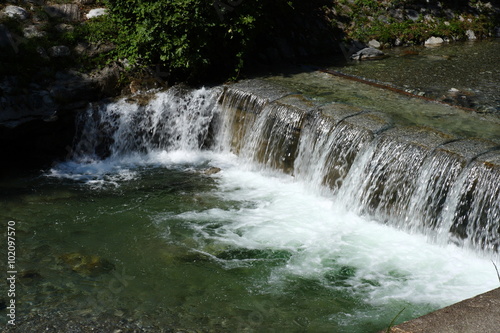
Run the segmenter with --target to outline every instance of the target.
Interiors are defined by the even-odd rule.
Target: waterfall
[[[295,93],[272,86],[264,81],[250,80],[220,88],[192,90],[175,87],[141,102],[134,98],[89,108],[80,121],[80,135],[76,142],[73,158],[83,160],[162,150],[197,150],[206,149],[233,153],[263,168],[281,170],[314,189],[330,196],[335,203],[349,211],[404,230],[426,234],[436,242],[446,243],[453,242],[476,249],[496,252],[500,243],[500,154],[495,143],[477,140],[455,138],[426,128],[396,126],[385,114],[334,103],[318,105]]]
[[[73,158],[102,158],[140,152],[146,153],[155,150],[201,149],[209,139],[210,132],[210,125],[215,114],[214,110],[219,92],[218,89],[189,90],[181,87],[173,87],[166,92],[148,96],[126,98],[113,103],[97,104],[88,108],[86,112],[79,117],[80,131],[73,150]]]

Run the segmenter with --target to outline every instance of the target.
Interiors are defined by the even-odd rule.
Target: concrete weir
[[[392,115],[347,104],[334,102],[325,103],[262,80],[251,80],[226,86],[220,103],[227,119],[221,122],[232,139],[232,151],[274,169],[282,170],[308,183],[327,189],[350,210],[404,230],[421,233],[441,244],[453,243],[482,252],[490,253],[492,257],[497,258],[500,244],[500,146],[498,142],[481,139],[463,137],[443,132],[429,126],[411,126],[399,124]],[[463,333],[500,332],[500,288],[392,328],[391,332]]]
[[[394,333],[490,333],[496,333],[500,332],[500,288],[488,292],[441,309],[431,313],[390,328],[391,329],[378,332],[383,333],[387,332]]]
[[[482,139],[466,138],[443,132],[428,126],[400,125],[394,115],[337,102],[324,103],[308,96],[264,80],[247,80],[226,86],[220,100],[224,116],[218,122],[233,152],[271,168],[283,171],[316,186],[323,186],[344,199],[347,209],[401,229],[426,234],[442,243],[451,242],[467,247],[497,253],[500,241],[500,143]]]

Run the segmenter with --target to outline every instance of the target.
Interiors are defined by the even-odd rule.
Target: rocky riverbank
[[[0,7],[0,138],[1,142],[0,155],[9,157],[9,163],[3,164],[2,169],[23,166],[44,165],[67,155],[75,131],[74,124],[75,115],[87,107],[90,102],[120,94],[122,87],[119,83],[123,72],[123,64],[110,61],[114,47],[111,43],[93,38],[88,34],[91,27],[90,22],[104,22],[105,10],[100,3],[93,0],[57,1],[29,0],[31,1],[8,1]]]

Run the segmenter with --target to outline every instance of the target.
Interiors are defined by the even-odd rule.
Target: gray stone
[[[319,108],[320,114],[328,118],[335,124],[337,124],[347,118],[352,116],[361,114],[364,110],[357,107],[346,104],[338,103],[334,102],[329,104],[324,105]]]
[[[378,41],[374,39],[373,39],[368,42],[368,46],[369,46],[373,48],[377,48],[377,49],[381,47],[381,43]]]
[[[29,14],[24,8],[16,6],[10,5],[9,4],[2,12],[2,14],[8,17],[21,20],[25,20],[29,18]]]
[[[293,92],[286,89],[282,87],[264,80],[254,79],[256,80],[242,80],[236,83],[227,85],[225,94],[229,95],[254,96],[262,100],[266,103],[280,99],[284,97],[293,93]]]
[[[56,24],[55,29],[59,32],[70,32],[74,30],[74,28],[73,26],[69,24],[62,23],[57,25]]]
[[[91,10],[86,14],[86,18],[89,19],[90,19],[102,16],[107,15],[107,11],[109,11],[105,8],[95,8]]]
[[[431,37],[425,41],[424,45],[428,46],[431,45],[435,45],[442,44],[444,42],[443,38],[439,37],[435,37],[433,36]]]
[[[384,52],[372,47],[367,47],[351,55],[351,59],[356,60],[360,60],[373,59],[382,58],[385,56]]]
[[[119,84],[120,77],[122,72],[122,68],[116,64],[113,64],[93,73],[92,76],[92,80],[93,82],[103,94],[110,96],[115,95],[117,91],[116,91]]]
[[[454,158],[460,159],[464,165],[468,163],[479,156],[494,149],[497,145],[496,143],[479,139],[471,139],[459,140],[445,144],[441,146],[436,149],[436,153],[445,153],[456,156]]]
[[[61,18],[68,21],[78,21],[80,18],[80,12],[78,4],[54,4],[56,5],[45,6],[45,11],[50,17],[55,18]]]
[[[388,13],[390,16],[398,21],[403,21],[404,19],[404,17],[403,10],[398,8],[399,9],[389,9]]]
[[[85,55],[91,57],[93,57],[102,53],[105,53],[110,51],[114,49],[115,45],[114,44],[106,43],[102,43],[90,44],[86,42],[80,42],[75,46],[74,50],[77,54],[81,55]]]
[[[475,31],[473,31],[469,29],[470,30],[467,30],[465,34],[466,34],[467,38],[470,40],[476,40],[477,38],[474,32]]]
[[[38,38],[46,36],[48,34],[44,31],[40,31],[35,25],[29,25],[23,29],[23,34],[25,38]]]
[[[70,55],[71,54],[70,50],[67,46],[61,45],[57,46],[50,47],[48,51],[50,56],[54,58],[61,57],[65,57]]]
[[[413,21],[417,21],[418,20],[420,15],[417,11],[412,9],[408,9],[407,11],[406,9],[406,14],[407,18]]]

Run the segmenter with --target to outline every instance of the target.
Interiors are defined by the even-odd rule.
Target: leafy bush
[[[116,25],[120,27],[117,43],[119,56],[135,64],[164,64],[173,77],[194,81],[235,76],[243,67],[245,59],[254,46],[258,35],[272,29],[273,16],[285,15],[293,9],[293,3],[285,0],[245,0],[165,0],[159,1],[137,0],[118,0],[109,2],[111,16]]]

